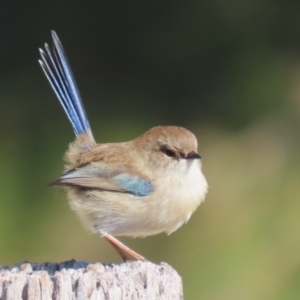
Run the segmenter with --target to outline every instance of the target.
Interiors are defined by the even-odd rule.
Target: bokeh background
[[[203,158],[203,169],[211,187],[205,202],[186,225],[168,237],[163,234],[143,239],[122,238],[124,242],[154,262],[166,261],[174,267],[183,278],[185,298],[211,300],[300,299],[300,136],[300,1],[232,1],[105,1],[37,1],[12,0],[0,2],[0,265],[11,265],[24,260],[57,262],[71,259],[119,263],[120,259],[106,241],[85,231],[69,207],[64,195],[56,188],[50,188],[46,185],[56,178],[63,169],[62,155],[74,137],[71,126],[37,63],[39,47],[50,40],[50,29],[56,29],[70,60],[98,143],[130,140],[154,125],[182,125],[195,132],[199,141],[199,150]]]

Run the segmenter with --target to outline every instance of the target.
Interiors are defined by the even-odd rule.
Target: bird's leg
[[[106,236],[104,236],[107,240],[114,248],[119,254],[122,258],[124,262],[130,261],[129,260],[128,256],[124,253],[122,249],[113,242]]]
[[[112,236],[108,234],[105,234],[103,235],[106,239],[116,250],[120,255],[125,262],[129,260],[129,259],[125,253],[129,254],[131,256],[137,260],[140,260],[145,261],[146,259],[142,256],[128,247]]]

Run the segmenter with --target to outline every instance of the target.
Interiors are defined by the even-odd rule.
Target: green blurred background
[[[182,125],[195,132],[199,141],[199,150],[203,158],[203,169],[210,186],[206,201],[196,212],[187,225],[168,237],[163,234],[143,239],[121,239],[153,262],[166,261],[174,267],[183,278],[185,298],[214,300],[225,299],[300,299],[300,133],[300,1],[220,1],[70,1],[1,1],[0,8],[0,265],[10,265],[24,260],[57,262],[71,259],[120,263],[119,257],[106,241],[85,231],[69,207],[64,195],[57,188],[48,188],[47,184],[59,176],[63,168],[62,155],[74,137],[71,126],[38,65],[38,48],[50,40],[50,29],[56,30],[63,43],[74,71],[97,141],[102,142],[126,141],[135,137],[154,125]]]

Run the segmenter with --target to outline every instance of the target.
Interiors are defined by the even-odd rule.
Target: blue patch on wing
[[[136,196],[146,196],[150,194],[154,191],[154,189],[151,182],[141,179],[140,177],[124,173],[118,175],[113,178],[113,182],[119,186],[123,189],[131,193]]]

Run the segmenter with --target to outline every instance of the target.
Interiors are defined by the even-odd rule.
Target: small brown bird
[[[137,259],[145,258],[125,245],[112,236],[122,236],[143,237],[164,232],[170,234],[188,221],[192,214],[204,199],[207,192],[208,185],[201,171],[201,158],[197,151],[197,140],[194,134],[185,128],[174,126],[158,126],[151,129],[132,141],[116,143],[96,144],[70,67],[62,46],[55,32],[51,31],[54,44],[52,51],[45,43],[45,52],[40,49],[41,58],[39,62],[42,68],[72,124],[76,137],[75,141],[71,143],[65,155],[65,172],[51,185],[62,186],[67,193],[71,208],[77,213],[85,225],[91,230],[105,237],[119,253],[124,261],[128,260],[127,254]]]

